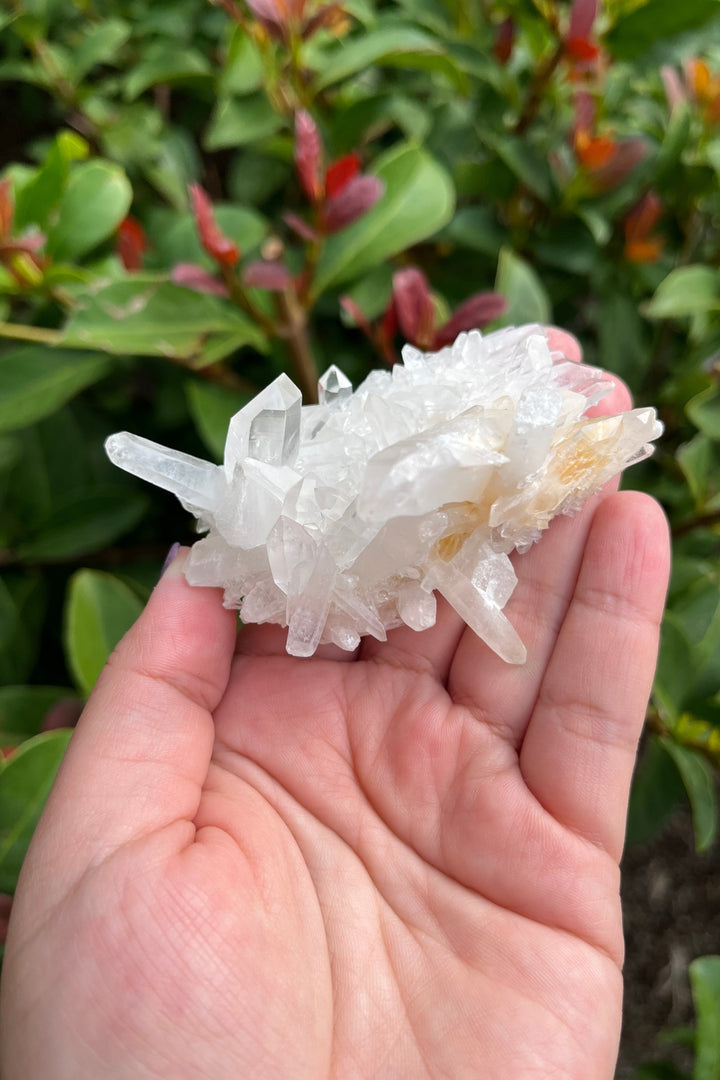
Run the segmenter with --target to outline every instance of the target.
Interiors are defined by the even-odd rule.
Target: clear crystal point
[[[348,377],[333,363],[318,380],[318,399],[321,406],[339,405],[348,400],[352,394],[352,384]]]
[[[112,463],[140,478],[173,493],[187,507],[200,510],[213,510],[226,489],[222,472],[217,466],[187,454],[167,448],[144,438],[125,432],[110,435],[105,442],[105,450]]]
[[[551,350],[541,326],[507,328],[486,336],[472,330],[435,354],[405,347],[402,364],[370,374],[354,393],[347,377],[333,364],[318,381],[319,405],[302,407],[300,390],[283,374],[231,419],[221,468],[126,433],[111,436],[105,446],[113,463],[176,495],[209,535],[194,544],[184,570],[190,584],[223,587],[225,606],[239,608],[244,622],[272,622],[287,627],[287,651],[294,656],[309,656],[325,641],[353,651],[366,634],[384,642],[389,631],[404,624],[419,632],[435,624],[435,591],[441,593],[475,632],[507,663],[524,663],[525,647],[503,611],[518,581],[509,554],[534,544],[556,515],[574,513],[585,499],[626,466],[647,457],[662,429],[652,408],[640,408],[616,416],[589,418],[586,411],[606,393],[611,383],[601,371],[570,362]]]
[[[232,476],[236,465],[248,457],[274,465],[292,465],[297,454],[299,444],[301,417],[301,392],[285,374],[281,374],[264,390],[235,415],[230,423],[226,444],[224,464],[228,476]]]

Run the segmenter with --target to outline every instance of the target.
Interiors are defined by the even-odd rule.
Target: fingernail
[[[180,542],[175,542],[169,550],[159,575],[159,580],[163,577],[168,569],[175,559],[180,549]]]

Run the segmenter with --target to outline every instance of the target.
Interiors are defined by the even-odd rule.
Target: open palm
[[[506,611],[529,649],[522,668],[505,665],[442,603],[433,630],[394,630],[385,644],[366,639],[355,657],[288,658],[278,627],[246,627],[236,641],[234,614],[222,610],[219,592],[186,586],[178,558],[156,589],[143,616],[117,649],[86,708],[26,861],[11,922],[2,994],[2,1074],[5,1080],[113,1080],[117,1078],[343,1080],[446,1078],[608,1080],[613,1074],[620,1024],[622,939],[618,871],[629,782],[652,675],[668,562],[666,530],[657,506],[640,494],[605,492],[573,520],[558,519],[538,546],[517,561],[520,582]]]

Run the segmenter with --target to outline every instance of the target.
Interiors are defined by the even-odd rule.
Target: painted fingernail
[[[180,546],[180,542],[175,542],[169,550],[160,572],[159,581],[164,575],[177,556]]]

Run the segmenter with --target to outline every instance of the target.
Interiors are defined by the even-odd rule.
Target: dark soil
[[[623,860],[622,892],[626,945],[624,1026],[616,1080],[631,1080],[638,1065],[664,1060],[690,1072],[694,1058],[687,1045],[657,1041],[662,1032],[694,1023],[694,1013],[687,969],[689,962],[700,956],[720,953],[720,841],[702,855],[695,854],[690,812],[679,808],[652,839],[628,849]]]

